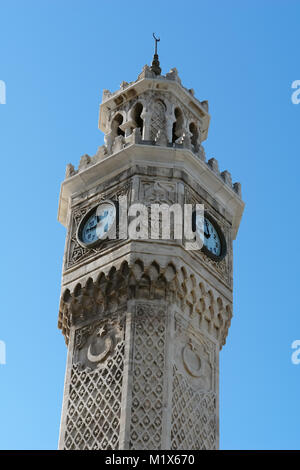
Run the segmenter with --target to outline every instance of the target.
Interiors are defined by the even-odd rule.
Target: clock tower
[[[68,350],[59,443],[59,449],[217,449],[219,440],[219,352],[225,343],[232,316],[232,287],[233,241],[236,237],[244,206],[239,182],[232,184],[230,172],[220,172],[216,159],[206,159],[203,143],[207,137],[210,118],[207,101],[199,101],[192,90],[184,87],[175,68],[162,76],[156,50],[151,67],[145,66],[135,81],[121,83],[120,89],[113,92],[104,89],[99,118],[99,129],[105,134],[104,143],[94,156],[82,155],[77,170],[69,163],[61,188],[58,219],[67,228],[58,325],[65,338]],[[204,208],[202,249],[187,249],[184,237],[174,237],[175,221],[169,237],[151,237],[149,227],[153,228],[155,218],[149,208],[159,205],[180,207],[199,204]],[[146,219],[140,217],[136,237],[129,229],[133,219],[132,207],[139,207],[139,214],[149,214]],[[160,228],[166,224],[160,212],[157,221]]]

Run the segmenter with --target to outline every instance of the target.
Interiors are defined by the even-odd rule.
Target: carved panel
[[[157,136],[159,132],[165,130],[166,119],[165,116],[166,110],[165,106],[162,101],[158,100],[154,103],[153,108],[153,110],[151,118],[150,129],[150,140],[154,141]]]
[[[212,341],[190,326],[181,316],[177,314],[175,324],[175,343],[174,347],[175,353],[173,367],[172,408],[171,443],[171,449],[187,449],[192,450],[216,449],[216,358],[215,345]]]
[[[174,360],[178,370],[186,379],[190,384],[193,389],[205,391],[215,391],[216,387],[215,367],[216,359],[215,344],[200,332],[199,327],[192,326],[191,322],[186,319],[182,315],[177,313],[175,316],[175,336],[176,344]]]
[[[108,321],[97,322],[77,330],[75,336],[74,351],[69,390],[69,398],[66,423],[65,438],[65,449],[118,449],[119,441],[122,385],[124,369],[124,330],[122,318],[116,316]]]
[[[171,449],[176,450],[211,450],[216,448],[216,398],[215,393],[211,392],[195,391],[185,376],[179,373],[177,368],[174,364],[173,369],[173,380],[172,413],[171,444]]]
[[[177,198],[176,191],[176,183],[166,181],[162,180],[152,180],[146,181],[141,181],[140,196],[139,200],[147,204],[171,204],[175,203]]]
[[[123,336],[123,326],[121,323],[117,323],[110,318],[84,327],[76,331],[75,339],[74,362],[75,363],[80,365],[81,369],[88,368],[92,370],[96,368],[101,368],[113,356],[118,344]]]
[[[166,204],[170,206],[177,202],[177,186],[176,182],[171,182],[163,179],[159,180],[145,180],[140,181],[139,200],[144,204],[149,207],[153,204],[160,204],[158,205]],[[152,217],[151,211],[149,208],[148,223],[148,233],[151,233],[152,228],[152,224],[156,225],[156,229],[159,234],[159,237],[161,237],[161,230],[162,216],[160,212],[158,219],[155,224]],[[171,217],[170,238],[173,239],[174,237],[174,226]]]
[[[132,390],[131,425],[130,430],[130,438],[129,449],[161,449],[163,406],[164,370],[165,354],[165,328],[166,314],[163,309],[145,304],[139,304],[136,309],[134,324],[134,333],[133,358],[134,364]]]

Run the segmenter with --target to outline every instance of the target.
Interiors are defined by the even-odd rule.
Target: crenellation
[[[105,89],[104,89],[102,93],[102,100],[103,102],[110,98],[111,98],[111,97],[113,93],[111,92],[109,91],[111,90]]]
[[[70,178],[70,177],[75,175],[77,172],[74,167],[73,164],[69,163],[68,163],[66,167],[65,178]]]
[[[238,194],[241,199],[242,196],[241,183],[237,182],[236,181],[233,185],[233,187],[234,191]]]
[[[179,77],[177,69],[174,67],[167,73],[166,74],[165,78],[168,80],[173,80],[180,84],[180,85],[182,84],[181,81],[180,77]]]
[[[232,187],[232,178],[230,173],[226,170],[220,173],[220,174],[225,183],[229,186]]]
[[[207,164],[212,171],[216,174],[218,175],[220,174],[218,161],[214,158],[212,158],[208,160]]]
[[[190,151],[198,158],[205,163],[206,159],[205,150],[201,143],[196,154],[195,150],[191,142],[191,132],[185,133],[180,137],[176,139],[174,143],[168,143],[166,133],[160,130],[159,130],[154,140],[142,140],[141,129],[136,126],[127,137],[120,135],[114,139],[113,144],[109,144],[107,138],[106,141],[107,145],[100,146],[94,156],[90,156],[86,154],[81,157],[77,171],[70,162],[66,167],[66,171],[65,178],[67,179],[83,171],[88,167],[92,166],[109,156],[116,154],[121,150],[131,145],[161,146],[176,149],[186,149]],[[241,198],[242,197],[241,188],[241,184],[238,182],[232,184],[231,174],[226,170],[220,173],[218,161],[214,158],[210,158],[206,163],[209,169],[216,175]],[[107,150],[110,145],[111,153]]]
[[[84,154],[80,159],[79,166],[78,165],[78,170],[79,172],[88,167],[91,163],[91,158],[88,154]]]

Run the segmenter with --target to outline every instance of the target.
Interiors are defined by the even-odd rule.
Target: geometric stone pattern
[[[150,130],[150,138],[153,142],[154,141],[157,135],[157,133],[165,127],[165,113],[166,111],[164,103],[161,101],[156,101],[153,106],[153,111],[151,119]]]
[[[132,391],[131,424],[129,449],[160,449],[162,436],[163,398],[164,374],[165,350],[165,338],[166,330],[165,326],[166,316],[165,311],[156,307],[145,304],[139,304],[136,308],[134,326],[135,330],[133,343],[134,351],[133,357],[134,365]]]
[[[216,449],[216,396],[214,392],[208,392],[195,391],[184,377],[178,373],[177,367],[174,364],[173,371],[172,415],[171,436],[171,449],[178,450],[182,450],[186,449],[193,450],[201,450]]]
[[[119,441],[122,387],[124,368],[124,339],[115,346],[114,351],[107,359],[103,365],[93,370],[89,367],[83,368],[81,363],[73,364],[71,374],[67,412],[66,430],[64,440],[64,449],[94,449],[92,450],[118,449]],[[77,334],[82,333],[77,330]]]

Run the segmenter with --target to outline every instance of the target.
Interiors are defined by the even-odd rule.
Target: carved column
[[[143,128],[142,139],[145,140],[150,140],[150,127],[151,117],[152,113],[144,107],[143,110],[143,112],[141,114],[141,118],[142,118],[144,123]]]

